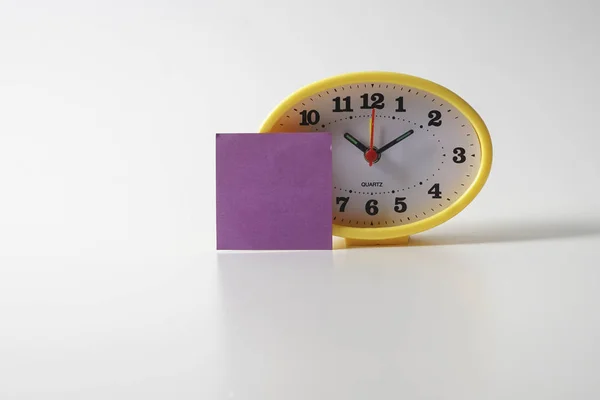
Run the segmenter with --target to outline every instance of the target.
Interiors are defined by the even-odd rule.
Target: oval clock
[[[398,244],[407,242],[409,236],[432,228],[457,215],[475,198],[487,180],[492,165],[492,144],[488,130],[481,117],[466,101],[445,87],[422,78],[394,72],[356,72],[336,76],[313,83],[298,90],[279,104],[266,119],[260,129],[260,133],[306,132],[330,132],[332,137],[333,175],[333,235],[344,238],[351,244]]]

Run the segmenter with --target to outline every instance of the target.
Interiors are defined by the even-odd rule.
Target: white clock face
[[[291,107],[273,126],[273,131],[291,132],[314,131],[331,133],[333,138],[333,181],[334,191],[332,200],[334,224],[353,227],[388,227],[406,225],[430,217],[452,205],[470,186],[477,175],[481,160],[481,151],[477,134],[467,118],[452,105],[430,93],[409,86],[376,82],[355,84],[333,87],[306,98]],[[373,110],[373,148],[371,152],[371,122]]]

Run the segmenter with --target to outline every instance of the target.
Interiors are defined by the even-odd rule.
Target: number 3
[[[458,148],[454,148],[453,152],[456,156],[453,157],[453,161],[456,163],[464,163],[466,160],[465,153],[465,149],[461,147],[456,147]]]

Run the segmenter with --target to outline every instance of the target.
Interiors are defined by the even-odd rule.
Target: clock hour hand
[[[390,148],[408,137],[414,133],[414,129],[413,131],[412,129],[401,135],[385,145],[378,149],[377,148],[377,153],[380,154],[384,152],[386,150]]]
[[[364,153],[368,151],[369,147],[365,145],[358,140],[350,134],[345,132],[344,137],[347,140]]]

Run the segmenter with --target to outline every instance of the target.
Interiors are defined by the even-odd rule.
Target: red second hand
[[[377,159],[377,154],[375,150],[374,149],[374,128],[375,112],[375,108],[372,108],[371,118],[370,125],[370,149],[365,153],[365,157],[369,163],[369,166],[372,166],[374,161]]]

